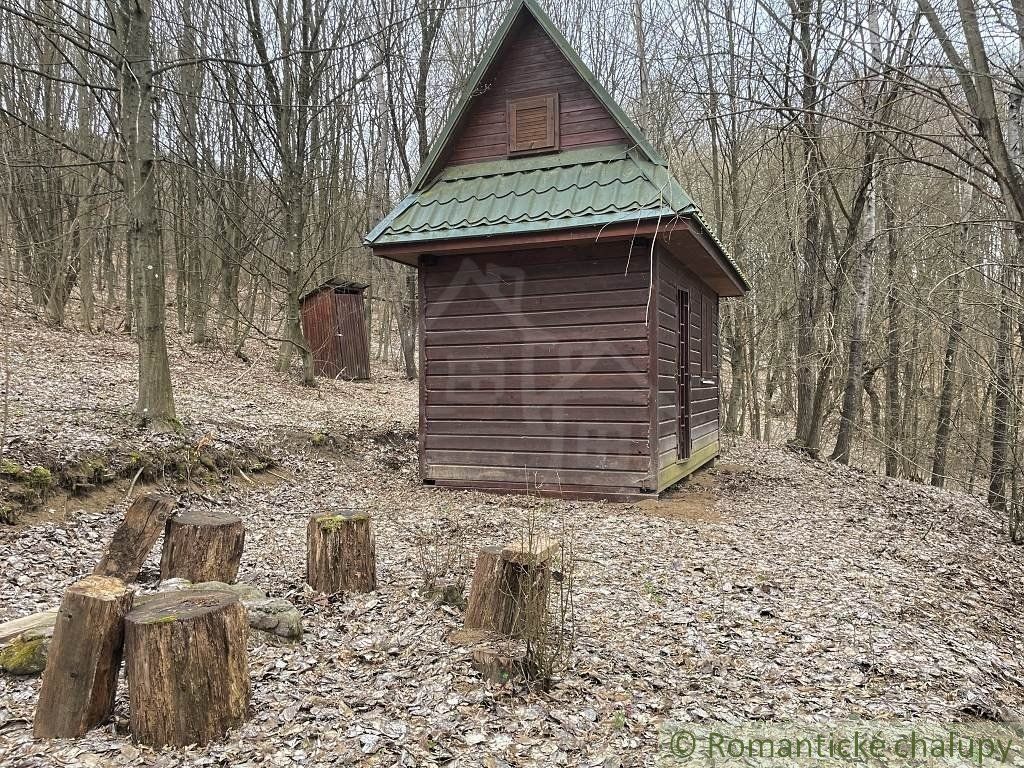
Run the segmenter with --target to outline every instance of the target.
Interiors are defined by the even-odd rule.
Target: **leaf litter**
[[[813,461],[749,440],[730,441],[721,464],[659,501],[628,504],[551,500],[421,488],[415,474],[416,386],[379,367],[370,383],[324,382],[310,390],[269,369],[269,352],[249,366],[218,351],[176,344],[171,353],[175,390],[187,437],[263,446],[280,462],[275,477],[184,490],[182,507],[216,507],[243,516],[248,536],[239,579],[294,602],[304,613],[305,638],[296,646],[268,643],[259,632],[251,635],[252,718],[222,741],[202,747],[158,752],[132,742],[127,730],[127,704],[122,683],[112,721],[81,739],[34,742],[30,732],[39,678],[0,677],[0,765],[291,766],[646,766],[657,760],[659,725],[667,720],[696,721],[886,719],[1020,719],[1024,707],[1020,551],[1006,542],[997,519],[974,497]],[[458,516],[470,536],[456,567],[468,579],[474,547],[514,538],[531,517],[547,535],[571,536],[577,557],[575,580],[577,642],[572,662],[549,693],[483,682],[471,666],[471,648],[456,641],[463,613],[424,597],[415,540],[431,521]],[[154,440],[129,425],[135,378],[134,347],[127,338],[52,330],[16,315],[11,338],[11,420],[5,436],[5,456],[28,461],[35,451],[57,451],[68,458],[104,445],[131,451]],[[125,510],[123,499],[103,510],[71,497],[59,513],[0,530],[0,621],[56,606],[64,588],[89,571]],[[304,585],[305,523],[310,512],[339,507],[365,507],[375,515],[379,589],[367,595],[315,596]],[[155,553],[142,574],[152,582],[159,571]]]

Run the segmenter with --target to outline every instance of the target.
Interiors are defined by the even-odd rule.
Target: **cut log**
[[[161,562],[161,579],[182,578],[195,582],[216,581],[232,583],[236,580],[245,540],[245,529],[241,519],[232,515],[216,512],[188,511],[167,520]]]
[[[223,591],[181,591],[164,594],[131,611],[125,619],[125,654],[130,713],[129,720],[131,732],[139,742],[152,746],[204,744],[223,737],[227,730],[241,724],[247,718],[250,695],[250,682],[246,644],[247,628],[245,609],[235,593]]]
[[[530,637],[536,635],[546,617],[548,592],[551,574],[551,562],[561,545],[557,540],[538,539],[527,546],[490,546],[479,549],[473,574],[465,621],[466,629],[482,629],[513,637]]]
[[[82,579],[67,590],[59,608],[43,676],[33,726],[35,738],[68,738],[81,736],[107,719],[112,712],[121,662],[124,630],[123,621],[132,604],[133,592],[121,579],[93,575]]]
[[[172,514],[176,501],[173,496],[151,493],[138,498],[129,506],[124,520],[115,532],[105,553],[93,571],[94,575],[117,577],[128,584],[136,580],[143,564],[163,530],[168,517]]]
[[[41,632],[51,637],[58,609],[53,609],[6,622],[0,624],[0,648],[4,647],[9,643],[26,633],[35,632]]]
[[[323,593],[331,594],[343,591],[370,592],[376,589],[375,545],[370,516],[365,511],[346,510],[338,512],[316,514],[310,518],[307,528],[307,582],[313,589]]]
[[[237,595],[245,606],[248,623],[251,629],[258,630],[286,642],[298,641],[303,635],[302,613],[290,602],[281,598],[268,598],[262,590],[255,586],[238,583],[230,585],[219,582],[203,582],[194,584],[181,578],[162,582],[156,593],[136,593],[132,608],[139,608],[168,592],[183,590],[208,591],[229,591]],[[57,615],[57,608],[0,624],[0,671],[15,675],[37,675],[44,669]]]
[[[560,540],[541,537],[537,537],[531,543],[524,542],[503,547],[502,552],[502,558],[510,562],[528,566],[550,562],[560,550],[562,545]]]

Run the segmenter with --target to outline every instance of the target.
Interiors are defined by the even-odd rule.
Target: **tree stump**
[[[216,512],[188,511],[167,520],[161,562],[161,580],[172,578],[183,578],[193,582],[217,581],[230,584],[236,581],[245,538],[245,529],[241,519],[232,515]]]
[[[247,717],[250,695],[250,682],[246,644],[248,627],[245,608],[234,593],[223,591],[181,591],[162,595],[131,611],[125,619],[125,653],[130,712],[129,722],[132,733],[139,742],[152,746],[204,744],[222,737],[228,730],[241,724]]]
[[[33,726],[35,738],[56,738],[79,737],[108,718],[112,710],[120,669],[124,631],[123,620],[132,604],[134,594],[121,579],[92,575],[81,580],[67,590],[60,605],[42,681]]]
[[[370,592],[376,589],[375,545],[370,516],[365,511],[351,510],[316,514],[311,517],[307,527],[307,583],[315,590],[329,594],[343,591]]]
[[[93,571],[94,575],[117,577],[127,583],[135,581],[144,562],[163,530],[167,519],[172,513],[177,500],[173,496],[150,493],[136,499],[127,510],[124,521],[117,529],[104,555]]]
[[[562,545],[558,540],[538,539],[528,546],[488,546],[480,549],[476,560],[465,620],[466,629],[484,629],[512,637],[527,637],[535,634],[545,619],[551,572],[550,561]]]

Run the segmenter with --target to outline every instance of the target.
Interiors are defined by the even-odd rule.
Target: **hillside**
[[[416,386],[380,369],[369,383],[326,382],[310,390],[271,370],[269,351],[248,364],[220,352],[173,344],[172,371],[184,438],[151,440],[127,425],[135,386],[134,346],[126,338],[49,330],[17,315],[11,334],[6,460],[58,469],[103,454],[112,466],[110,483],[75,497],[58,490],[15,526],[0,526],[0,622],[55,606],[63,589],[91,568],[123,513],[127,491],[176,483],[183,507],[225,509],[243,517],[249,534],[239,578],[301,607],[307,635],[299,645],[277,645],[253,634],[250,647],[254,717],[224,743],[157,756],[129,740],[123,686],[112,725],[75,742],[32,742],[30,729],[39,678],[0,676],[0,760],[4,765],[540,765],[636,766],[654,763],[658,726],[666,720],[850,718],[1019,719],[1024,712],[1024,620],[1019,611],[1022,560],[985,507],[971,497],[810,461],[773,446],[741,441],[730,444],[722,463],[661,501],[632,504],[556,501],[422,488],[415,474]],[[436,550],[461,545],[455,569],[467,576],[476,547],[505,540],[531,525],[574,543],[577,639],[570,666],[547,692],[484,683],[471,666],[459,609],[435,603],[420,594],[423,541]],[[307,515],[334,506],[366,507],[375,515],[379,589],[373,593],[326,600],[302,589]],[[181,443],[200,456],[231,453],[259,466],[224,480],[215,472],[135,471],[131,455],[180,455]],[[152,558],[142,577],[155,577]],[[458,534],[441,542],[439,529]]]

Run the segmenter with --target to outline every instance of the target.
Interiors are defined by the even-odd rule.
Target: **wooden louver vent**
[[[509,100],[507,109],[508,127],[508,150],[510,154],[550,151],[558,149],[558,94],[544,95],[518,98]]]

